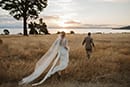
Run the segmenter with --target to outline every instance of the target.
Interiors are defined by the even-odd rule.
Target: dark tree
[[[10,34],[9,30],[5,29],[3,31],[5,35],[9,35]]]
[[[38,14],[45,8],[46,8],[47,4],[47,0],[0,0],[0,6],[1,8],[9,11],[10,15],[12,15],[15,19],[19,20],[19,19],[23,18],[23,31],[24,35],[28,35],[27,30],[27,20],[29,17],[32,18],[38,18]]]
[[[47,26],[45,22],[44,23],[42,18],[40,18],[39,21],[39,28],[38,26],[39,30],[39,34],[41,34],[41,32],[46,33],[44,34],[49,34],[48,29],[47,31]]]
[[[74,31],[70,31],[70,34],[75,34],[75,32]]]
[[[58,31],[57,32],[56,34],[60,34],[62,32]]]
[[[30,28],[29,34],[38,34],[38,33],[35,26],[36,26],[36,23],[29,22],[31,23],[27,25],[29,26],[28,27]]]

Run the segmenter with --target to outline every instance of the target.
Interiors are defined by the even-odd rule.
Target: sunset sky
[[[41,12],[40,17],[43,17],[45,22],[46,22],[49,27],[75,27],[90,26],[97,25],[101,26],[105,26],[126,25],[130,25],[130,0],[48,0],[48,4],[47,8],[43,9],[45,10]],[[22,26],[22,22],[16,20],[10,16],[9,16],[8,12],[0,8],[0,27],[7,26]]]

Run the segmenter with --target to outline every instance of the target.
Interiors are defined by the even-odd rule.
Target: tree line
[[[47,26],[45,22],[44,23],[42,18],[40,18],[39,21],[39,23],[34,22],[30,22],[28,25],[28,27],[30,30],[29,29],[29,34],[33,35],[44,34],[50,34],[48,31]],[[4,29],[3,31],[4,35],[9,35],[10,33],[11,32],[7,29]],[[23,33],[19,33],[17,34],[21,34]]]

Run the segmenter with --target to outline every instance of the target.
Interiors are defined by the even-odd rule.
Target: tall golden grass
[[[92,87],[130,87],[130,39],[130,34],[94,34],[93,36],[96,48],[94,49],[93,50],[92,57],[88,60],[86,56],[84,48],[81,43],[82,43],[83,38],[87,35],[74,34],[76,35],[67,35],[68,40],[70,49],[70,60],[69,65],[66,70],[62,72],[62,75],[59,80],[59,78],[57,74],[54,75],[47,79],[42,85],[38,86],[39,87]],[[40,36],[31,36],[27,37],[21,36],[0,36],[4,44],[0,44],[0,87],[18,87],[18,81],[19,81],[24,77],[30,74],[34,69],[34,67],[36,63],[46,52],[57,37],[57,35],[46,35]],[[24,87],[31,87],[31,85],[24,85],[26,86],[21,86]]]

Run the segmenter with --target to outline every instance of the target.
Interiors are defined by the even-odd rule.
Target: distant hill
[[[112,28],[115,29],[126,29],[130,30],[130,24],[129,26],[125,26],[118,28]]]
[[[130,29],[130,26],[123,26],[125,27],[121,27],[120,29]]]

